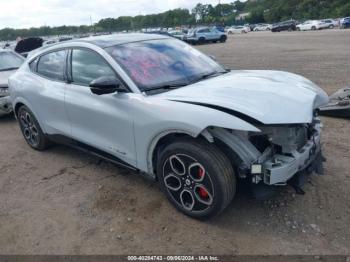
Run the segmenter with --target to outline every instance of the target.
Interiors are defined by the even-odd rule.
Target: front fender
[[[215,109],[189,104],[160,99],[155,99],[148,97],[143,101],[132,103],[141,107],[139,112],[135,116],[134,126],[135,134],[135,144],[137,155],[137,168],[149,174],[153,174],[152,159],[153,152],[159,140],[166,135],[173,133],[182,133],[194,137],[198,137],[203,131],[212,126],[217,127],[235,130],[257,132],[261,131],[251,124],[237,117]],[[147,106],[142,103],[147,102]]]

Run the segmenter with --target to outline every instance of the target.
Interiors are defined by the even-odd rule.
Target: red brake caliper
[[[199,187],[199,193],[200,197],[205,198],[209,197],[208,196],[208,192],[204,189],[205,188]]]
[[[200,197],[205,198],[209,197],[208,196],[208,193],[204,188],[200,187],[199,188],[199,193]],[[201,168],[199,168],[199,172],[198,174],[200,179],[204,177],[205,173],[205,171]]]

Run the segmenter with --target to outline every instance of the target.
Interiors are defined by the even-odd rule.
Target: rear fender
[[[15,112],[16,107],[21,104],[24,105],[30,109],[30,110],[34,115],[34,116],[39,124],[41,129],[42,129],[43,133],[46,133],[46,127],[44,124],[44,122],[42,122],[40,117],[37,116],[39,116],[38,112],[35,111],[33,106],[31,106],[31,103],[23,98],[19,97],[18,97],[13,100],[12,99],[12,104],[13,110],[15,114],[16,120],[17,118],[17,112]]]

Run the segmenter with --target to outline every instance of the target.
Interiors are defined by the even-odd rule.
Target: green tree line
[[[82,25],[80,26],[69,26],[51,27],[45,26],[37,28],[23,29],[19,29],[5,28],[0,31],[0,40],[13,40],[19,36],[24,37],[57,35],[65,35],[84,34],[90,32],[107,32],[137,30],[144,28],[159,27],[174,27],[183,25],[194,26],[199,24],[206,25],[212,24],[229,25],[247,23],[260,23],[264,22],[271,23],[291,19],[304,20],[309,19],[334,18],[350,16],[350,0],[249,0],[242,2],[237,0],[229,4],[219,4],[215,5],[207,4],[198,4],[191,10],[181,8],[172,10],[157,14],[130,16],[123,16],[116,18],[107,18],[103,19],[91,26]],[[250,15],[244,20],[236,20],[237,15],[241,13],[249,13]]]

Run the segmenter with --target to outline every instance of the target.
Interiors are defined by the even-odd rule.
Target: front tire
[[[166,147],[159,155],[157,167],[157,172],[161,188],[171,203],[181,212],[191,217],[199,219],[205,219],[219,214],[232,200],[236,191],[236,177],[232,165],[228,159],[216,146],[205,141],[190,139],[183,139],[175,142]]]
[[[47,149],[49,145],[49,141],[48,139],[44,134],[39,124],[34,115],[29,108],[23,105],[19,109],[17,115],[21,131],[25,139],[29,146],[36,150],[42,151],[43,150]]]
[[[223,43],[225,43],[227,39],[228,38],[224,35],[223,34],[220,38],[220,42]]]

